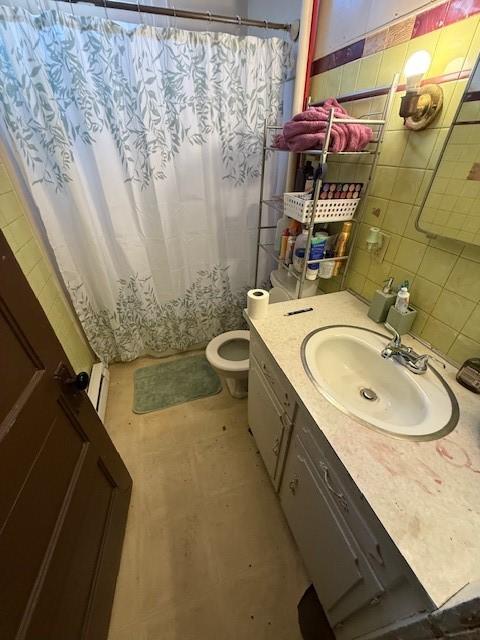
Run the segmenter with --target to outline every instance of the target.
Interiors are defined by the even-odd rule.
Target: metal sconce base
[[[407,128],[413,130],[421,130],[427,127],[439,114],[443,105],[443,90],[438,84],[428,84],[423,86],[419,89],[417,94],[412,96],[407,93],[402,99],[400,114],[404,119],[404,123]]]

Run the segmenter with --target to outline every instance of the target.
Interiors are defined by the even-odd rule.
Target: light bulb
[[[410,56],[406,63],[404,71],[406,77],[407,91],[415,91],[417,90],[424,75],[430,67],[431,60],[431,56],[427,50],[420,50]]]

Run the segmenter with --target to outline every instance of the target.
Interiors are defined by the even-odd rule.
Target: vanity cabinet
[[[382,585],[370,568],[349,529],[345,527],[339,510],[349,508],[339,486],[334,486],[326,466],[322,472],[311,459],[298,436],[295,436],[290,445],[280,496],[281,504],[317,593],[332,626],[336,625],[355,612],[366,606],[375,606],[379,597],[383,594]]]
[[[265,465],[274,486],[278,490],[281,480],[284,462],[292,428],[292,421],[296,405],[293,395],[285,378],[263,344],[252,333],[250,341],[250,357],[249,380],[248,415],[249,426],[252,432]]]
[[[268,472],[279,495],[281,505],[308,572],[336,636],[340,640],[358,638],[402,619],[432,610],[434,606],[323,434],[321,430],[301,403],[264,345],[254,334],[251,338],[248,412],[249,424]]]

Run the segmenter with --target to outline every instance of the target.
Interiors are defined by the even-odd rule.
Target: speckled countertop
[[[454,391],[460,405],[460,420],[454,431],[442,439],[424,442],[397,439],[366,428],[339,410],[324,398],[309,379],[302,365],[300,351],[302,340],[311,331],[325,325],[341,323],[357,325],[379,330],[379,326],[367,317],[367,306],[347,291],[311,298],[278,303],[270,306],[267,318],[260,320],[249,320],[281,368],[303,404],[324,434],[402,554],[435,604],[439,607],[467,584],[480,579],[480,397],[463,388],[455,379],[456,370],[449,365],[442,373]],[[404,336],[403,342],[411,345],[421,354],[429,351],[410,336]],[[313,306],[312,312],[285,317],[286,311]]]

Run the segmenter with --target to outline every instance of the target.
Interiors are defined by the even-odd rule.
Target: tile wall
[[[463,362],[467,357],[480,356],[480,248],[456,240],[430,239],[415,229],[415,220],[467,81],[463,78],[443,82],[444,104],[441,114],[429,128],[420,132],[407,131],[398,113],[401,94],[397,93],[389,119],[378,167],[369,196],[364,204],[362,218],[346,285],[369,300],[385,278],[391,275],[398,281],[407,279],[411,284],[411,302],[419,310],[413,331],[456,362]],[[312,78],[312,101],[391,84],[394,73],[402,71],[406,60],[413,52],[426,48],[432,55],[432,64],[427,77],[447,75],[445,79],[462,77],[462,72],[472,68],[480,51],[480,13],[416,37],[411,33],[405,41],[375,52],[368,54],[373,47],[365,49],[362,57],[318,74]],[[378,226],[392,237],[383,263],[378,264],[366,250],[366,235],[370,226]],[[364,180],[367,167],[351,160],[329,164],[328,180]],[[345,103],[346,110],[357,116],[383,107],[385,96]],[[327,281],[325,290],[333,290],[338,283]]]
[[[17,259],[34,293],[44,310],[75,371],[90,371],[94,360],[89,348],[78,326],[77,321],[66,299],[55,274],[38,242],[31,223],[28,218],[22,203],[11,182],[4,165],[0,163],[0,227]]]

